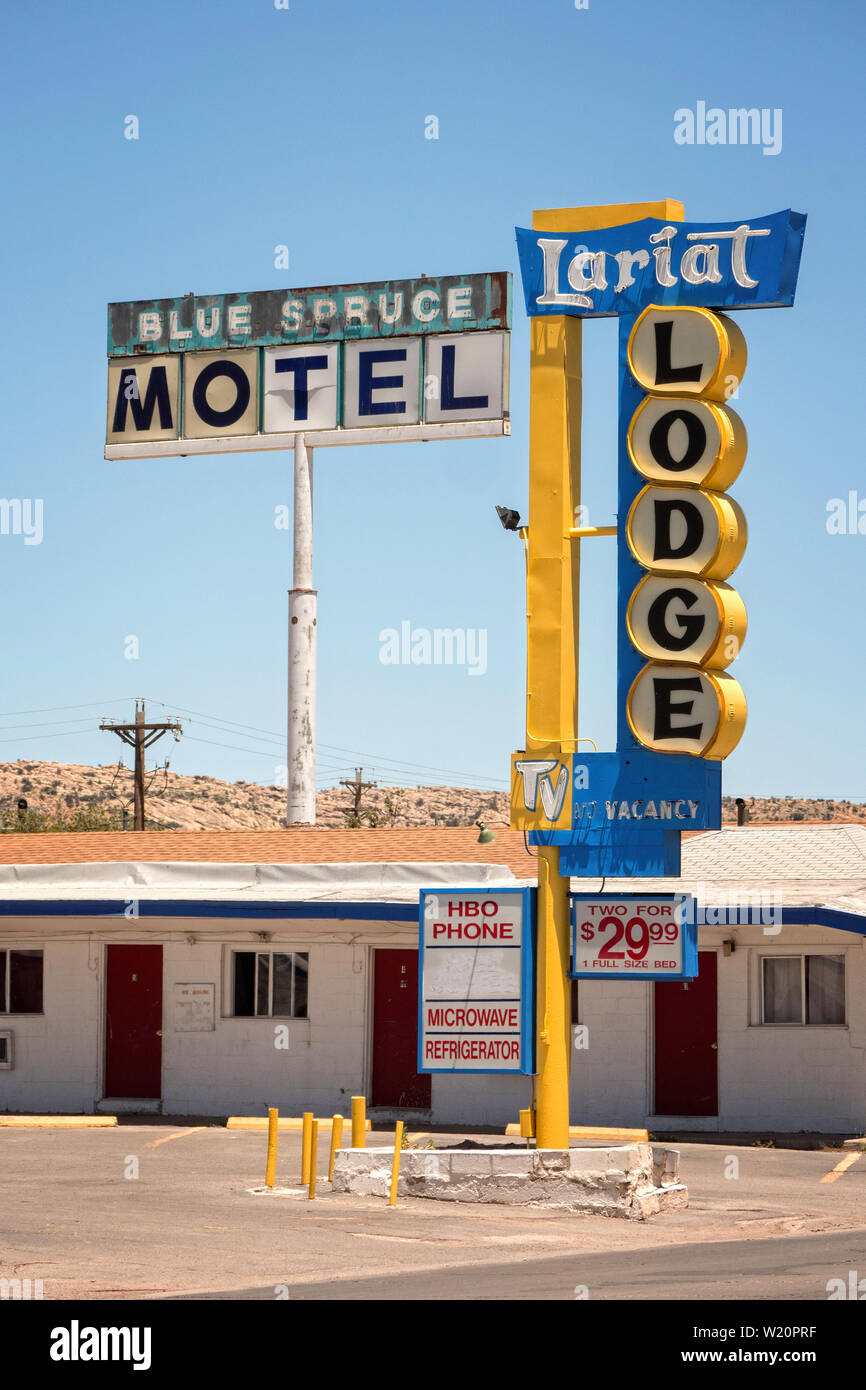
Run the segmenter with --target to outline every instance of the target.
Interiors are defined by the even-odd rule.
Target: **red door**
[[[162,965],[162,945],[108,945],[107,950],[105,1098],[159,1098],[161,1093]]]
[[[717,1051],[717,958],[715,952],[699,952],[699,975],[692,981],[654,982],[655,1035],[655,1114],[678,1116],[715,1116],[718,1112]]]
[[[431,1103],[431,1076],[417,1073],[418,1021],[418,951],[413,949],[377,949],[374,954],[372,1106],[428,1109]]]

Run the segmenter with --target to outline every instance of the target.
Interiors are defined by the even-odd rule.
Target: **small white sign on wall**
[[[173,1032],[192,1032],[213,1031],[215,1027],[215,985],[211,983],[175,983],[174,988],[173,1013]]]

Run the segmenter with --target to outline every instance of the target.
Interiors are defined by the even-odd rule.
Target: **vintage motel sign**
[[[735,748],[746,722],[745,696],[730,670],[747,632],[745,606],[728,580],[742,557],[748,532],[740,505],[726,490],[735,483],[746,456],[746,428],[729,403],[746,371],[746,340],[728,311],[793,304],[806,218],[790,210],[746,221],[702,224],[652,218],[578,232],[542,228],[516,229],[527,312],[535,320],[618,316],[620,320],[617,747],[614,753],[573,752],[566,740],[513,755],[511,825],[529,831],[533,844],[560,845],[560,871],[571,874],[678,874],[680,830],[717,828],[721,822],[721,760]]]
[[[331,287],[115,303],[108,305],[108,393],[105,456],[109,460],[292,448],[294,452],[294,586],[289,590],[288,666],[287,824],[316,822],[315,735],[317,596],[313,579],[313,453],[320,446],[502,436],[510,434],[508,386],[512,275],[499,272]]]
[[[533,1073],[535,1069],[535,889],[509,890],[422,890],[420,894],[420,936],[418,1072],[478,1072]]]
[[[292,447],[300,433],[309,446],[503,435],[509,433],[508,371],[511,316],[511,275],[503,272],[301,290],[286,290],[110,304],[108,311],[108,401],[105,457],[111,459],[198,454]]]
[[[698,976],[697,931],[692,897],[686,894],[674,896],[619,895],[601,897],[578,893],[571,896],[572,944],[572,968],[568,976],[573,979],[688,980]]]
[[[649,658],[628,691],[626,711],[631,732],[642,746],[659,753],[687,752],[704,758],[724,758],[736,746],[746,723],[746,701],[738,682],[724,670],[738,654],[747,628],[744,604],[734,589],[711,581],[727,580],[741,558],[746,544],[746,520],[734,498],[705,486],[708,474],[716,483],[724,471],[717,457],[723,440],[740,439],[736,470],[741,466],[746,443],[741,422],[717,403],[708,416],[709,401],[722,401],[742,379],[746,363],[746,343],[737,324],[702,307],[648,308],[637,318],[627,343],[628,366],[634,381],[648,393],[628,425],[628,456],[639,473],[653,477],[638,493],[626,518],[625,535],[631,554],[648,573],[634,589],[626,614],[627,633],[636,651]],[[702,480],[682,483],[682,472]]]

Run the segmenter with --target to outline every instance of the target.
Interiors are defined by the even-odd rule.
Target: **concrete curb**
[[[111,1127],[117,1126],[117,1116],[107,1116],[83,1115],[81,1116],[0,1116],[0,1127],[19,1128],[80,1128]]]
[[[232,1116],[227,1119],[225,1125],[226,1129],[232,1129],[258,1131],[267,1131],[269,1122],[267,1118],[255,1117]],[[294,1132],[301,1132],[303,1128],[303,1117],[286,1117],[278,1119],[278,1130]],[[315,1117],[318,1121],[320,1130],[326,1128],[330,1130],[332,1126],[332,1116],[326,1117]],[[343,1128],[344,1134],[351,1138],[351,1118],[343,1116]],[[366,1131],[370,1132],[373,1127],[369,1118],[366,1122]]]
[[[398,1195],[467,1202],[554,1207],[581,1213],[639,1219],[688,1204],[688,1191],[678,1178],[679,1151],[654,1148],[647,1143],[608,1148],[556,1150],[547,1149],[407,1150],[401,1156]],[[336,1154],[333,1191],[388,1197],[394,1148],[342,1149]]]
[[[591,1140],[623,1141],[627,1142],[644,1143],[649,1142],[649,1133],[646,1129],[603,1127],[569,1126],[569,1136]],[[521,1129],[519,1123],[511,1123],[506,1126],[505,1133],[507,1137],[521,1136]]]

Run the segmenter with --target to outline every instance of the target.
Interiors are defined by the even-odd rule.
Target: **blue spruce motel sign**
[[[727,669],[745,637],[745,610],[739,595],[726,582],[745,549],[746,525],[738,503],[725,492],[742,467],[746,450],[745,427],[730,405],[746,367],[743,333],[725,311],[793,305],[806,217],[790,210],[738,222],[668,222],[652,219],[580,234],[517,228],[517,241],[528,316],[619,317],[617,751],[567,754],[556,747],[514,755],[512,783],[512,825],[527,830],[533,845],[559,845],[562,875],[678,876],[681,832],[721,826],[721,763],[742,735],[746,716],[744,693]]]
[[[309,446],[508,435],[508,380],[512,277],[505,271],[325,287],[208,295],[113,303],[108,305],[108,399],[105,458],[144,458],[293,447],[300,433]]]

